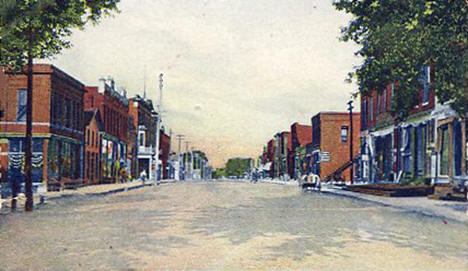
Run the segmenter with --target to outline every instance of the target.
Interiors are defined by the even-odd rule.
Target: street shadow
[[[241,245],[259,236],[266,236],[285,235],[293,237],[276,246],[266,246],[267,254],[272,258],[284,256],[299,260],[311,255],[336,256],[338,250],[329,248],[342,248],[349,244],[357,243],[388,242],[400,247],[405,247],[423,251],[437,257],[455,256],[468,258],[468,227],[464,224],[451,222],[447,224],[440,220],[418,214],[376,205],[368,202],[316,193],[277,198],[255,198],[252,205],[240,204],[230,208],[218,206],[211,207],[201,211],[199,215],[192,222],[190,228],[194,233],[199,233],[211,236],[221,236],[228,239],[233,245]]]

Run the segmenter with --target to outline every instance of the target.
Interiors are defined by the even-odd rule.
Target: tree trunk
[[[29,37],[28,60],[27,89],[26,116],[26,127],[25,150],[25,164],[24,168],[25,174],[25,192],[26,198],[25,211],[28,212],[33,210],[33,202],[32,179],[32,123],[33,101],[32,97],[33,87],[33,67],[32,44],[32,34],[30,31]]]

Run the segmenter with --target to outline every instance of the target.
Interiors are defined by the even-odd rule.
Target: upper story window
[[[373,110],[374,112],[373,107],[373,99],[371,96],[369,99],[369,118],[372,123],[373,119]]]
[[[377,92],[376,103],[377,114],[380,114],[381,112],[381,94]]]
[[[383,96],[382,99],[383,97],[382,108],[383,106],[382,112],[386,112],[387,110],[387,89],[385,88],[383,92]]]
[[[363,128],[367,128],[368,114],[368,103],[367,99],[363,101],[362,106],[362,111],[361,109],[362,115],[362,124]]]
[[[26,114],[27,94],[27,90],[25,89],[18,89],[18,93],[17,110],[17,116],[16,120],[20,122],[22,122],[26,121]]]
[[[341,142],[347,142],[348,136],[348,126],[342,126],[341,128],[341,132],[340,134]]]
[[[140,146],[144,146],[145,140],[145,133],[140,133],[139,140],[139,144]]]
[[[427,104],[429,101],[429,89],[431,81],[431,69],[430,65],[424,65],[422,69],[422,75],[421,82],[423,86],[423,93],[422,102],[423,104]]]
[[[391,98],[390,102],[392,102],[394,98],[395,90],[395,85],[393,82],[390,86],[390,92],[391,90],[390,97],[391,97],[390,100]]]

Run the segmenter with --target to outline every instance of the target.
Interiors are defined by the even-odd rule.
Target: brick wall
[[[320,123],[321,127],[321,139],[320,150],[323,152],[330,152],[330,162],[321,162],[321,178],[324,178],[340,167],[345,163],[349,161],[349,146],[350,142],[349,117],[348,113],[342,112],[344,113],[321,113]],[[353,153],[355,157],[359,153],[360,133],[360,113],[353,113]],[[347,142],[341,142],[341,128],[344,126],[348,127],[348,135]],[[350,170],[346,170],[343,176],[346,180],[350,181]]]

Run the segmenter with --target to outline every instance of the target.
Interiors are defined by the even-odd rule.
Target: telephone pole
[[[350,128],[349,135],[349,143],[350,141],[349,148],[349,158],[351,163],[350,174],[350,183],[353,184],[354,180],[354,172],[353,153],[353,138],[354,140],[353,133],[353,100],[350,100],[348,103],[349,117],[350,125],[349,123]]]
[[[179,156],[181,152],[181,146],[182,140],[183,140],[185,136],[183,135],[176,135],[176,137],[178,141],[178,152]]]
[[[161,165],[161,169],[159,164],[160,162],[160,136],[162,112],[162,102],[163,80],[163,76],[162,72],[159,76],[159,97],[157,107],[158,114],[156,126],[156,142],[155,146],[156,146],[155,154],[156,158],[155,181],[158,185],[159,183],[159,175],[162,175],[162,162]],[[161,171],[160,173],[158,172]]]

